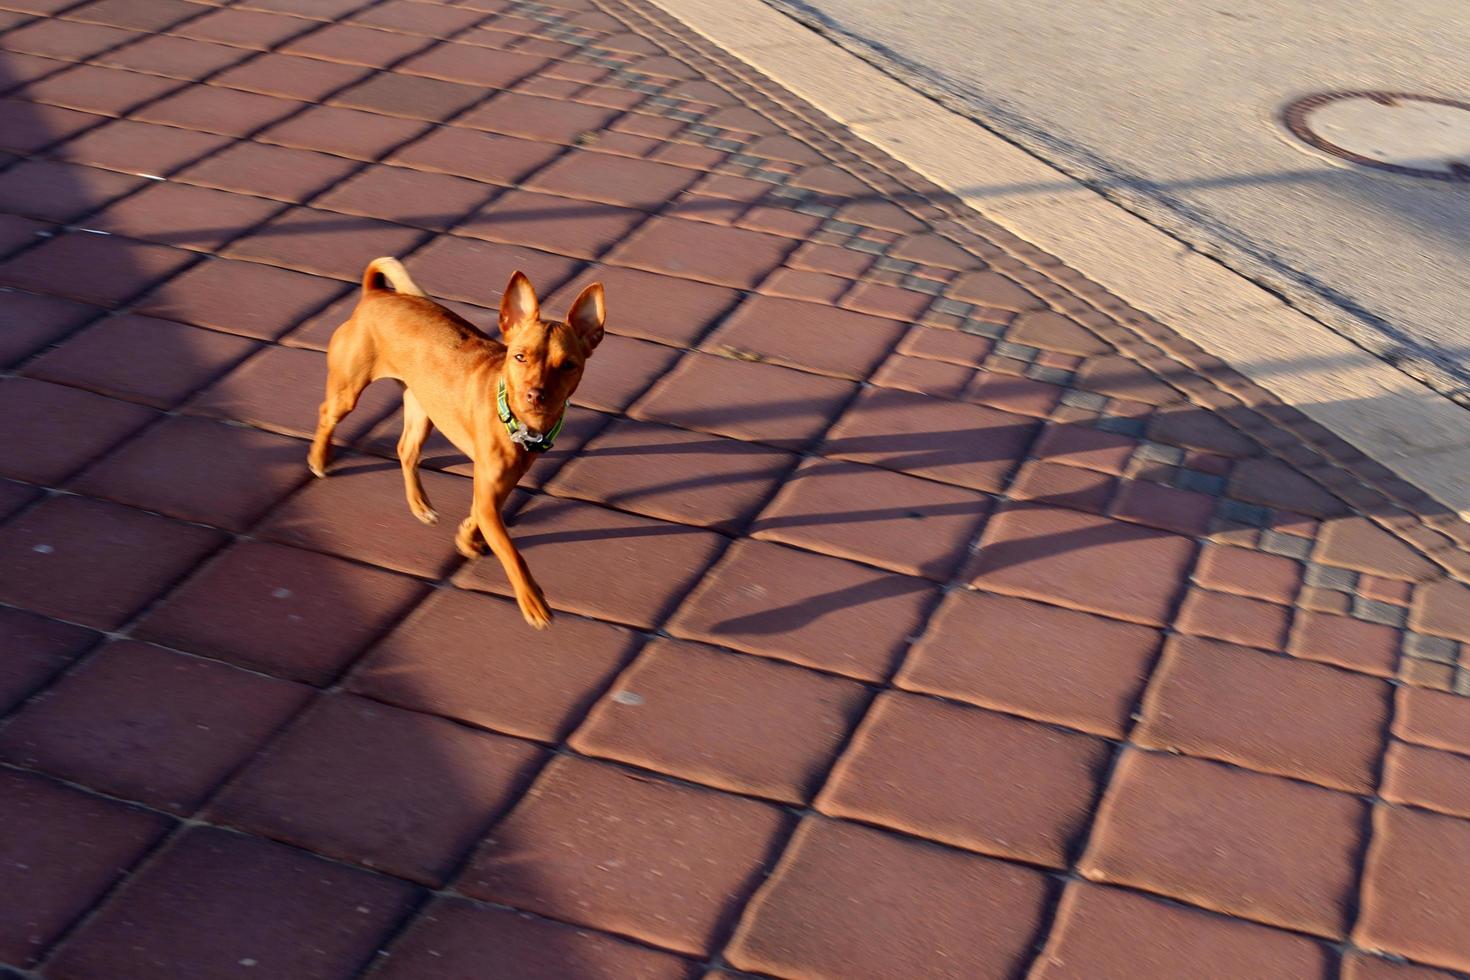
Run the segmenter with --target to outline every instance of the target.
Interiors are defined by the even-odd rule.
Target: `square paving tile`
[[[808,801],[870,698],[865,686],[766,660],[669,640],[655,640],[613,686],[569,742],[579,752],[633,764],[711,786],[794,804]]]
[[[548,295],[571,276],[578,264],[575,260],[530,248],[449,236],[440,236],[408,259],[405,264],[414,279],[430,296],[440,300],[460,300],[488,309],[498,309],[501,292],[515,271],[521,271],[530,279],[539,297]]]
[[[1066,868],[1087,827],[1113,750],[1108,742],[1033,722],[908,694],[884,693],[878,699],[845,752],[814,806],[825,814],[885,826],[966,849],[1058,868]]]
[[[147,976],[163,980],[213,980],[238,976],[248,968],[278,979],[345,976],[367,963],[414,902],[416,890],[407,883],[325,861],[288,846],[211,828],[195,828],[182,835],[78,932],[51,968],[60,976]]]
[[[665,164],[581,150],[572,150],[525,182],[528,189],[650,211],[658,208],[697,179],[699,172]]]
[[[236,532],[244,532],[273,505],[310,477],[303,463],[306,447],[303,442],[244,426],[179,415],[170,416],[68,481],[68,487],[78,492],[192,522],[209,524]]]
[[[143,31],[161,30],[201,13],[197,6],[184,0],[98,0],[79,9],[68,10],[68,17],[83,21]]]
[[[1435,636],[1451,638],[1470,645],[1470,588],[1457,581],[1442,578],[1437,581],[1425,583],[1416,588],[1408,622],[1413,629]]]
[[[1141,977],[1191,977],[1200,980],[1235,980],[1246,976],[1260,980],[1291,980],[1332,975],[1334,957],[1323,944],[1289,933],[1152,899],[1129,891],[1076,882],[1069,884],[1060,903],[1050,939],[1030,975],[1039,980],[1130,980]]]
[[[360,166],[358,162],[322,153],[244,141],[240,141],[229,148],[187,168],[173,178],[177,181],[227,191],[240,192],[292,203],[301,203],[333,185]]]
[[[245,48],[262,49],[271,48],[296,35],[317,28],[317,24],[303,19],[266,12],[249,10],[219,10],[176,27],[170,32],[181,36],[234,45]]]
[[[1398,689],[1393,731],[1394,735],[1408,741],[1470,755],[1470,699],[1441,692],[1404,686]]]
[[[669,630],[675,634],[850,676],[859,680],[880,681],[887,678],[928,609],[936,591],[928,581],[883,572],[839,559],[800,551],[767,542],[738,541],[707,576],[671,620]]]
[[[489,198],[495,189],[464,178],[391,166],[370,166],[352,178],[337,185],[313,202],[313,206],[326,210],[380,218],[412,226],[442,231],[457,223]]]
[[[1378,806],[1373,810],[1374,838],[1363,880],[1362,909],[1352,940],[1361,947],[1379,949],[1424,962],[1463,971],[1470,970],[1470,947],[1463,925],[1470,913],[1470,889],[1463,870],[1470,865],[1470,822],[1403,807]]]
[[[307,440],[314,435],[327,375],[325,353],[295,348],[269,346],[252,356],[188,404],[188,411],[246,423]],[[401,393],[392,382],[366,388],[353,412],[340,421],[333,437],[336,444],[352,443],[401,403]]]
[[[108,117],[58,107],[42,106],[17,100],[0,100],[0,148],[22,155],[29,155],[63,141],[76,134],[102,123]]]
[[[27,85],[12,97],[110,116],[125,116],[132,107],[151,101],[182,86],[178,79],[135,72],[123,72],[94,65],[79,65]]]
[[[677,349],[624,336],[604,335],[588,365],[586,371],[572,398],[572,403],[608,412],[621,412],[661,377],[667,374],[681,354]]]
[[[1202,535],[1209,530],[1211,519],[1219,504],[1218,498],[1206,494],[1183,490],[1141,480],[1123,480],[1113,510],[1116,515],[1144,524],[1185,534]]]
[[[1120,434],[1082,424],[1051,422],[1044,426],[1032,452],[1037,459],[1119,475],[1123,473],[1138,446],[1138,441]]]
[[[6,296],[5,308],[0,313],[0,366],[12,365],[71,334],[82,325],[102,314],[103,309],[50,296],[10,291]]]
[[[753,289],[780,265],[794,244],[790,239],[753,231],[660,217],[646,222],[607,257],[611,263],[742,289]]]
[[[235,334],[274,341],[306,317],[346,292],[355,303],[358,291],[339,281],[252,262],[216,259],[197,265],[159,287],[136,303],[138,311],[167,319],[191,323]]]
[[[339,23],[330,25],[297,38],[281,46],[283,52],[382,69],[431,43],[427,38]]]
[[[0,283],[23,289],[43,292],[104,306],[120,306],[198,259],[196,253],[159,245],[134,242],[121,238],[77,232],[60,235],[0,265]]]
[[[469,218],[456,230],[457,234],[494,241],[525,245],[562,255],[594,259],[647,218],[641,211],[600,203],[520,190],[510,190]]]
[[[1160,637],[1156,630],[1006,596],[955,591],[950,592],[894,680],[903,689],[934,694],[1115,738],[1125,735],[1133,708],[1147,681]]]
[[[444,80],[406,74],[379,72],[362,82],[332,96],[332,103],[376,113],[438,122],[450,118],[484,98],[486,94],[482,88]]]
[[[867,980],[917,976],[971,980],[1017,976],[1029,957],[1049,902],[1046,878],[1029,869],[840,822],[809,817],[799,829],[780,864],[751,904],[725,956],[735,967],[783,976],[825,976]]]
[[[496,134],[449,127],[433,128],[420,138],[393,151],[386,158],[386,162],[422,170],[452,174],[489,184],[514,185],[523,177],[535,171],[562,152],[561,146]]]
[[[735,290],[694,281],[613,266],[598,265],[590,268],[563,287],[553,296],[549,305],[556,311],[566,310],[584,287],[593,282],[603,282],[608,300],[607,330],[611,333],[656,341],[678,348],[693,346],[709,327],[738,302],[740,294]]]
[[[507,88],[547,64],[547,59],[519,52],[488,50],[483,47],[450,42],[436,45],[395,67],[393,71],[463,82],[489,89]]]
[[[157,177],[166,175],[233,141],[229,136],[129,120],[117,120],[89,130],[51,151],[51,155],[77,163],[84,163],[132,174]]]
[[[1230,762],[1247,768],[1301,779],[1352,792],[1370,794],[1376,785],[1377,767],[1390,708],[1391,688],[1386,682],[1318,664],[1263,654],[1243,647],[1179,635],[1167,643],[1161,664],[1141,709],[1142,720],[1133,738],[1142,745]]]
[[[390,948],[375,974],[379,980],[419,980],[426,976],[474,976],[492,962],[501,980],[551,980],[572,971],[581,976],[636,978],[640,980],[688,980],[694,974],[690,961],[594,932],[504,909],[454,898],[437,898]]]
[[[583,132],[599,132],[621,113],[617,110],[505,91],[454,121],[456,125],[535,140],[572,145]],[[500,53],[487,56],[482,50],[479,58],[492,66]]]
[[[766,296],[753,296],[740,306],[702,345],[708,350],[727,351],[834,376],[863,381],[891,351],[906,328],[897,321],[817,304]]]
[[[0,770],[0,887],[8,894],[25,898],[7,903],[0,912],[0,961],[22,967],[31,965],[66,928],[84,914],[173,824],[168,817],[75,790],[38,775],[11,770]]]
[[[434,37],[453,35],[474,24],[487,19],[485,11],[472,8],[434,7],[421,11],[417,9],[419,4],[413,0],[391,0],[387,3],[368,7],[350,17],[351,22],[388,30]]]
[[[1261,600],[1203,589],[1191,588],[1186,594],[1174,624],[1180,632],[1213,638],[1279,652],[1285,647],[1292,610],[1285,606]]]
[[[443,515],[436,526],[423,525],[408,511],[399,464],[369,457],[340,458],[325,480],[316,480],[275,510],[258,531],[261,537],[295,546],[339,555],[424,578],[438,579],[463,561],[453,543],[458,522],[469,513],[472,491],[470,479],[431,471],[421,472],[428,499]]]
[[[343,107],[318,105],[310,108],[258,134],[255,138],[262,142],[322,152],[363,161],[377,160],[392,150],[423,134],[431,125],[423,121],[386,116]]]
[[[193,250],[210,251],[243,234],[283,209],[284,205],[278,202],[231,192],[171,182],[161,182],[149,187],[86,218],[83,223],[87,228]]]
[[[989,498],[976,492],[856,464],[809,458],[796,470],[751,527],[752,536],[779,541],[946,582],[963,559],[989,509]]]
[[[427,234],[422,230],[365,217],[297,207],[286,212],[224,249],[227,255],[351,281],[359,280],[368,262],[381,255],[402,255],[412,250]]]
[[[436,717],[395,708],[350,695],[330,695],[319,700],[308,713],[235,780],[209,807],[210,819],[337,858],[433,885],[441,883],[495,815],[510,804],[544,754],[530,743],[483,732]]]
[[[968,368],[978,368],[993,348],[994,342],[988,338],[958,330],[936,328],[920,325],[915,325],[909,328],[897,349],[900,353],[916,357],[936,360]]]
[[[158,319],[130,314],[105,318],[27,365],[24,372],[31,376],[161,408],[171,408],[255,351],[260,345],[246,338]]]
[[[1355,875],[1367,822],[1367,806],[1355,797],[1276,777],[1248,772],[1201,760],[1130,750],[1119,764],[1097,816],[1090,847],[1079,866],[1088,879],[1140,888],[1230,915],[1332,938],[1344,936],[1355,894]]]
[[[1183,591],[1196,546],[1191,539],[1061,508],[1024,504],[1004,507],[989,521],[970,572],[973,586],[1033,598],[1148,625],[1167,626],[1177,595]]]
[[[9,34],[4,41],[6,49],[69,60],[83,60],[102,50],[122,44],[140,36],[135,32],[104,26],[56,20],[37,20]]]
[[[317,102],[325,96],[370,73],[364,66],[348,65],[271,52],[259,55],[210,79],[210,83],[248,91],[311,102]]]
[[[616,419],[585,446],[577,458],[558,471],[546,486],[552,494],[599,501],[614,507],[664,519],[737,533],[769,496],[795,459],[791,454],[755,444],[624,419]]]
[[[71,222],[148,183],[145,178],[102,169],[43,159],[23,160],[6,171],[4,184],[0,184],[0,207],[5,213],[64,223]]]
[[[984,407],[967,405],[893,389],[866,388],[832,427],[819,451],[823,455],[874,465],[992,493],[1002,489],[1035,435],[1036,424],[1032,419]]]
[[[149,613],[135,631],[139,637],[291,679],[326,686],[380,634],[426,595],[428,587],[412,579],[311,552],[255,541],[239,541]]]
[[[1210,589],[1288,604],[1293,601],[1301,584],[1304,565],[1296,560],[1250,549],[1211,543],[1203,548],[1195,574],[1196,581]]]
[[[242,138],[304,108],[307,103],[264,95],[210,86],[191,86],[134,112],[131,116],[140,121]]]
[[[635,418],[666,422],[688,428],[768,443],[786,449],[802,449],[816,439],[855,391],[853,383],[770,365],[753,363],[699,353],[689,353],[628,412]]]
[[[455,589],[440,589],[364,657],[347,681],[348,689],[407,708],[446,716],[472,725],[555,744],[567,734],[630,658],[641,641],[632,631],[595,621],[563,616],[549,632],[528,630],[514,602]]]
[[[1287,649],[1292,655],[1385,677],[1393,677],[1397,668],[1401,643],[1400,631],[1390,626],[1368,622],[1345,616],[1299,609],[1294,614]]]
[[[1391,741],[1386,755],[1381,795],[1392,802],[1410,804],[1460,818],[1470,818],[1470,758],[1405,742]]]
[[[106,646],[46,694],[19,712],[0,736],[0,758],[49,772],[73,782],[179,814],[190,814],[232,770],[251,756],[306,701],[310,689],[140,643],[123,641]]]
[[[225,540],[223,533],[112,504],[75,496],[58,496],[49,498],[0,529],[0,601],[54,617],[104,629],[117,629]]]
[[[100,638],[93,631],[48,619],[22,610],[0,608],[0,715],[4,715],[55,677]]]
[[[540,495],[516,511],[509,533],[553,608],[648,629],[658,625],[720,551],[726,540],[715,533],[627,514],[580,501]],[[506,595],[513,594],[499,562],[489,554],[468,563],[455,577],[456,585]]]
[[[181,79],[196,81],[251,57],[251,52],[236,47],[160,34],[151,36],[116,50],[102,53],[91,59],[94,63]],[[181,2],[180,6],[192,13],[198,12],[199,6]],[[135,0],[116,0],[120,6],[131,5]]]
[[[1034,459],[1024,464],[1009,487],[1008,496],[1013,500],[1021,500],[1095,513],[1105,513],[1118,481],[1106,474],[1078,467]]]
[[[937,360],[894,354],[885,360],[871,376],[871,382],[876,385],[901,389],[942,398],[958,399],[967,387],[974,371],[970,368]]]
[[[0,414],[8,423],[0,432],[0,474],[44,485],[58,485],[69,475],[160,416],[149,408],[64,386],[26,378],[11,377],[0,380]]]
[[[789,819],[781,810],[743,798],[635,775],[618,767],[567,757],[555,758],[515,810],[494,828],[455,886],[468,895],[582,925],[611,931],[682,952],[706,956],[745,900],[784,837]]]

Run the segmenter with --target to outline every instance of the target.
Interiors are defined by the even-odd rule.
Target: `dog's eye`
[[[517,352],[514,355],[516,361],[523,363],[525,363],[526,359],[525,354]]]

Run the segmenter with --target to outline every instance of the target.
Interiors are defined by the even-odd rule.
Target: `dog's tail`
[[[393,290],[402,294],[423,297],[428,295],[414,283],[399,260],[391,257],[380,257],[371,261],[365,271],[362,284],[365,294],[382,289],[381,280],[386,280]]]

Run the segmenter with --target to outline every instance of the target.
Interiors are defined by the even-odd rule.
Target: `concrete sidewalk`
[[[1127,977],[1426,979],[1470,973],[1470,527],[1407,482],[1046,254],[1002,231],[640,0],[437,4],[409,0],[0,0],[0,287],[0,418],[0,961],[22,978],[140,978]],[[491,330],[500,286],[519,267],[558,316],[586,281],[606,282],[611,320],[554,452],[537,464],[513,504],[513,532],[559,616],[547,634],[525,628],[495,563],[458,558],[451,528],[470,500],[466,464],[441,440],[430,447],[425,485],[446,523],[425,528],[408,515],[395,459],[397,392],[372,387],[346,424],[332,477],[310,482],[303,459],[325,376],[323,348],[369,258],[399,254],[426,290]]]

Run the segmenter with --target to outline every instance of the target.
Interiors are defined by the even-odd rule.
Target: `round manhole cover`
[[[1362,91],[1317,94],[1294,101],[1283,112],[1283,122],[1297,138],[1319,150],[1358,165],[1409,176],[1445,181],[1470,183],[1470,104],[1437,97],[1399,93]]]

